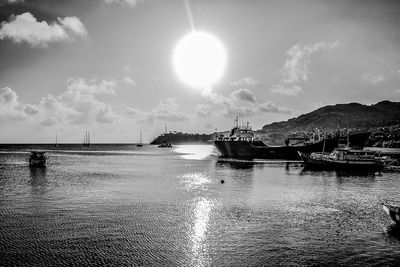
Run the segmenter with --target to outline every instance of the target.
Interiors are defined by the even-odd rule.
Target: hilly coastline
[[[365,105],[357,103],[339,104],[325,106],[313,111],[285,121],[271,123],[264,126],[259,130],[254,133],[266,143],[272,145],[283,144],[284,140],[290,135],[295,136],[308,136],[317,129],[323,133],[329,133],[336,132],[339,128],[343,133],[347,132],[370,131],[371,133],[368,146],[400,147],[400,102],[382,101],[372,105]],[[215,134],[193,134],[174,132],[173,133],[163,134],[152,141],[151,144],[159,144],[167,138],[174,144],[191,142],[202,143],[212,140]]]
[[[375,143],[379,141],[386,142],[394,141],[393,142],[399,141],[400,127],[400,102],[382,101],[372,105],[365,105],[357,103],[330,105],[320,108],[311,112],[286,121],[276,122],[263,126],[261,130],[256,131],[259,136],[267,143],[271,144],[282,143],[288,134],[297,135],[306,135],[318,129],[322,132],[334,132],[339,129],[344,132],[371,131],[370,145],[382,146]]]

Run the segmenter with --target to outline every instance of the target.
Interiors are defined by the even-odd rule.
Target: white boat
[[[84,137],[83,146],[90,147],[90,135],[89,131],[86,131],[84,135]]]
[[[168,136],[167,126],[165,122],[165,132],[164,136],[168,137],[165,139],[167,140],[165,140],[159,145],[157,146],[160,148],[167,148],[172,147],[172,144],[170,143],[169,134]]]
[[[58,143],[58,137],[56,132],[56,138],[55,145],[53,146],[58,147],[59,146]]]
[[[138,147],[142,147],[143,146],[142,141],[143,143],[142,138],[142,133],[140,130],[140,141],[136,146]]]
[[[384,165],[384,159],[378,154],[374,151],[371,150],[353,149],[347,147],[343,148],[336,148],[330,153],[318,152],[314,152],[310,154],[298,152],[304,162],[305,166],[310,168],[327,169],[337,170],[358,171],[366,171],[379,172],[383,169]]]

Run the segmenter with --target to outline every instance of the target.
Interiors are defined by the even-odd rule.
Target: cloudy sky
[[[214,129],[227,130],[232,126],[234,115],[241,114],[256,130],[271,122],[285,120],[328,104],[357,102],[369,105],[383,100],[400,101],[400,1],[394,0],[270,0],[209,0],[24,0],[0,0],[0,142],[53,142],[57,132],[60,142],[82,142],[84,131],[90,130],[92,142],[138,142],[140,129],[146,142],[164,132],[164,123],[168,124],[168,130],[211,133]],[[174,48],[181,38],[192,31],[191,20],[196,30],[213,34],[226,48],[227,63],[221,78],[209,88],[195,88],[181,81],[174,70],[172,59]]]

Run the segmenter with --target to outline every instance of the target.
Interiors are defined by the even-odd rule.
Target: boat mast
[[[56,132],[56,136],[55,147],[58,147],[58,138],[56,137],[58,137]]]

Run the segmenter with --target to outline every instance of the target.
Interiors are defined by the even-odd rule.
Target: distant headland
[[[264,126],[259,130],[255,130],[256,135],[268,145],[282,144],[288,136],[308,136],[317,129],[323,133],[331,133],[339,130],[344,133],[348,132],[367,131],[372,132],[366,146],[387,147],[400,148],[400,102],[393,102],[385,100],[372,105],[366,105],[355,103],[328,105],[286,121],[276,122]],[[172,144],[193,143],[209,143],[213,140],[215,133],[207,134],[172,132],[161,134],[150,143],[153,144],[161,144],[167,137]]]

